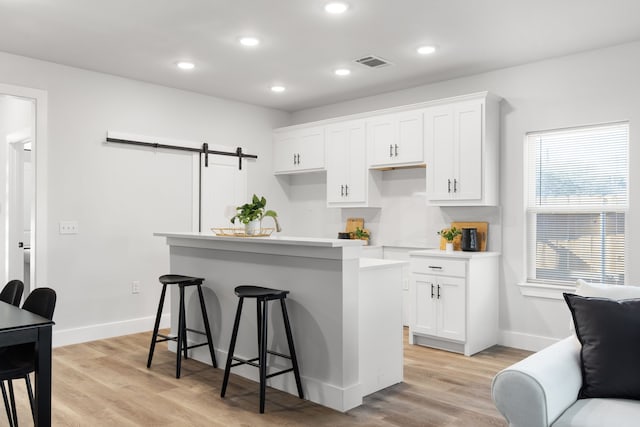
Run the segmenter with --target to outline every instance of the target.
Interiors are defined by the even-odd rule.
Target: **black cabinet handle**
[[[341,185],[341,195],[343,198],[344,194],[344,185]]]
[[[435,266],[429,265],[428,267],[429,269],[433,269],[442,270],[442,267],[440,266]]]
[[[348,196],[348,185],[345,185],[345,196]]]
[[[398,146],[399,145],[395,144],[395,157],[399,156],[398,155]]]
[[[298,164],[296,162],[296,155],[294,152],[293,157],[293,163],[294,165]]]
[[[433,300],[434,296],[434,286],[435,285],[431,284],[431,297]]]
[[[389,156],[392,157],[393,155],[393,147],[390,143],[389,149],[390,147]]]
[[[437,299],[440,299],[441,296],[440,291],[440,285],[437,285]]]
[[[451,181],[452,180],[448,179],[448,193],[451,193]]]
[[[457,191],[457,179],[454,179],[454,193],[458,192]]]

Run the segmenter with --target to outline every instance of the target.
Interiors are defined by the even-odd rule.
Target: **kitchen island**
[[[287,305],[306,399],[343,412],[360,405],[364,396],[385,387],[402,381],[402,327],[401,322],[402,262],[378,260],[363,263],[362,271],[360,257],[362,241],[329,239],[282,237],[250,238],[225,237],[195,233],[155,233],[156,236],[165,237],[170,248],[170,273],[204,277],[203,288],[219,367],[224,367],[237,303],[234,288],[242,283],[289,290]],[[243,312],[235,353],[240,357],[250,358],[257,356],[256,315],[249,305]],[[270,310],[269,345],[270,350],[288,353],[280,309],[273,304]],[[189,328],[202,329],[197,294],[187,294],[187,323]],[[283,375],[268,379],[268,386],[296,394],[294,375]],[[239,366],[231,372],[258,381],[258,370],[249,366]],[[210,364],[206,348],[195,348],[191,357]],[[288,361],[277,358],[269,358],[270,371],[287,367]],[[171,313],[177,313],[177,290],[172,289]],[[177,330],[177,316],[172,316],[172,331]],[[227,396],[233,396],[233,380],[231,380]],[[379,355],[366,349],[380,349]]]

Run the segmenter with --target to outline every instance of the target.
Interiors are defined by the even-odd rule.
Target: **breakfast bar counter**
[[[295,237],[262,237],[248,238],[215,236],[209,233],[155,233],[156,237],[166,237],[169,248],[170,272],[205,278],[203,289],[219,368],[224,368],[238,299],[233,292],[237,285],[253,285],[288,290],[287,305],[306,399],[343,412],[360,405],[364,395],[402,381],[401,262],[377,262],[374,268],[385,269],[386,274],[361,275],[360,260],[362,241]],[[255,310],[247,309],[243,314],[235,351],[236,356],[248,358],[257,356],[256,319]],[[279,306],[273,305],[270,311],[269,349],[287,354],[288,350]],[[189,328],[203,329],[197,294],[187,294],[187,323]],[[272,377],[267,385],[297,395],[293,374]],[[391,349],[388,355],[362,354],[360,348],[371,343],[361,341],[369,336],[377,341],[372,348]],[[258,369],[240,365],[231,372],[258,381]],[[206,347],[192,349],[192,358],[211,364]],[[280,358],[269,358],[270,371],[288,367],[288,361]],[[374,325],[388,325],[387,332],[377,334],[367,329]],[[171,311],[177,314],[177,291],[173,289]],[[172,315],[172,332],[177,330],[177,315]],[[383,282],[369,286],[377,277],[385,277]],[[363,263],[363,271],[370,272],[371,263]],[[233,396],[233,381],[226,395]],[[366,310],[360,308],[364,300],[368,306]]]

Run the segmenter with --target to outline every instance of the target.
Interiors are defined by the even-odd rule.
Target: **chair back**
[[[24,289],[24,284],[21,280],[15,279],[8,282],[4,287],[0,293],[0,301],[2,301],[15,306],[19,306],[20,301],[21,301]]]
[[[52,320],[56,302],[56,293],[52,288],[41,287],[33,290],[26,298],[22,308],[33,313]]]

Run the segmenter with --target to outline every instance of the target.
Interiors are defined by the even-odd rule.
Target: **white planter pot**
[[[245,224],[245,233],[248,235],[255,235],[260,234],[261,228],[261,221],[257,219],[257,220],[250,221],[249,223]]]
[[[445,251],[448,252],[453,252],[454,250],[453,246],[453,242],[447,242],[445,247]]]

